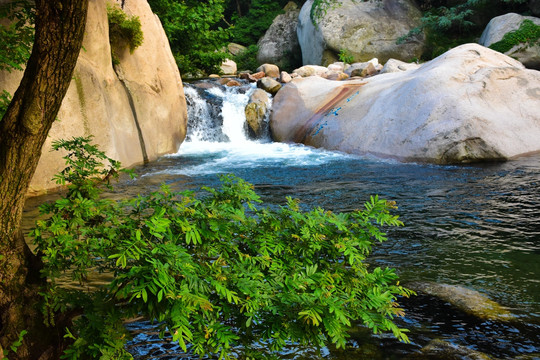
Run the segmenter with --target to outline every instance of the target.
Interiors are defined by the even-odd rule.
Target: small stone
[[[273,95],[274,95],[281,89],[282,85],[277,81],[269,77],[264,77],[257,82],[257,87],[262,89]]]
[[[232,80],[229,80],[226,84],[226,86],[230,87],[239,86],[241,85],[238,81],[234,80],[230,79]]]
[[[211,74],[210,76],[209,74],[209,78],[214,79],[220,78],[220,75],[215,74]]]
[[[292,79],[291,75],[284,71],[282,71],[280,75],[280,82],[283,83],[287,83],[291,81]]]
[[[258,72],[264,72],[265,75],[269,77],[275,78],[279,78],[280,74],[280,72],[279,67],[273,64],[264,64],[262,65],[255,70]]]

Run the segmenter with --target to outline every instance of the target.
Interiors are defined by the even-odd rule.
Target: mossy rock
[[[466,288],[458,285],[440,284],[432,282],[411,282],[406,285],[406,287],[421,293],[424,293],[438,298],[449,303],[465,313],[483,320],[489,320],[503,322],[508,322],[516,319],[514,315],[501,305],[490,299],[485,295],[477,291]]]

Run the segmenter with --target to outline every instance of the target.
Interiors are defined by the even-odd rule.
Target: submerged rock
[[[458,285],[441,284],[430,282],[412,282],[405,285],[410,289],[430,295],[438,298],[449,303],[458,309],[472,316],[485,320],[501,321],[505,322],[514,320],[515,316],[502,306],[481,293]]]
[[[430,342],[423,348],[421,350],[420,354],[416,354],[407,358],[410,359],[426,359],[449,360],[492,360],[493,358],[486,354],[463,346],[453,344],[444,340],[436,339]]]
[[[415,70],[378,75],[367,79],[336,82],[314,77],[295,79],[281,89],[274,99],[270,125],[274,139],[278,141],[303,143],[307,145],[357,154],[368,154],[399,159],[403,161],[416,161],[443,164],[504,160],[540,150],[540,72],[526,69],[517,60],[476,44],[466,44],[453,49]]]

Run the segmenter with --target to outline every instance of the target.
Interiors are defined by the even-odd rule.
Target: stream
[[[314,349],[292,347],[282,354],[283,359],[398,359],[411,358],[433,339],[442,339],[452,344],[481,352],[498,359],[540,359],[540,155],[524,157],[503,163],[455,166],[441,166],[400,162],[326,151],[293,144],[274,143],[269,140],[251,141],[246,136],[243,111],[253,86],[246,85],[241,88],[228,88],[217,86],[201,87],[186,85],[190,121],[187,140],[176,154],[163,157],[155,162],[136,168],[137,179],[122,181],[117,187],[119,194],[124,197],[155,190],[164,182],[176,190],[192,189],[219,184],[218,174],[232,173],[254,184],[256,192],[269,204],[284,204],[286,196],[298,198],[306,209],[318,206],[334,211],[348,211],[359,208],[373,195],[397,202],[399,216],[406,226],[389,230],[387,242],[377,245],[369,261],[375,265],[396,268],[403,283],[410,281],[428,281],[461,286],[478,291],[506,307],[517,317],[517,321],[506,323],[479,320],[461,312],[449,304],[430,296],[422,295],[401,301],[407,315],[397,323],[410,330],[411,344],[398,343],[391,335],[373,335],[361,327],[353,331],[349,348],[343,352],[326,347],[319,356]],[[178,346],[158,338],[148,322],[136,322],[128,325],[135,336],[127,347],[136,359],[187,359]],[[27,210],[27,218],[35,212]]]

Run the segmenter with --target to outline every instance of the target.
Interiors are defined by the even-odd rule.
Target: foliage
[[[272,0],[251,0],[249,11],[242,17],[235,15],[232,19],[234,26],[232,30],[232,40],[237,43],[247,46],[254,44],[257,44],[258,40],[263,36],[272,23],[276,16],[283,12],[282,7],[279,2]]]
[[[287,205],[276,209],[262,207],[252,185],[232,176],[223,176],[220,189],[204,188],[205,194],[196,197],[193,192],[173,193],[165,185],[157,192],[121,203],[101,198],[97,183],[99,177],[111,172],[108,167],[97,165],[102,161],[108,161],[112,170],[119,167],[85,139],[55,142],[55,149],[67,149],[66,169],[56,177],[58,183],[71,182],[66,196],[50,204],[43,204],[40,210],[49,217],[38,222],[33,234],[37,248],[46,264],[43,273],[50,281],[44,293],[50,320],[54,312],[78,310],[81,315],[76,318],[76,327],[67,332],[74,342],[65,354],[66,359],[93,358],[130,358],[123,346],[128,336],[122,324],[123,319],[141,315],[156,322],[162,335],[168,330],[184,350],[199,354],[214,353],[222,358],[263,356],[250,349],[254,343],[262,344],[268,353],[276,353],[289,341],[320,346],[329,341],[343,348],[348,329],[357,320],[378,332],[391,330],[399,340],[408,341],[404,330],[398,328],[391,319],[402,314],[395,297],[412,293],[398,284],[395,270],[386,268],[369,268],[364,262],[376,241],[386,241],[386,235],[378,227],[403,225],[396,216],[389,214],[395,205],[372,196],[363,210],[336,214],[319,208],[306,212],[301,211],[297,200],[287,199]],[[96,273],[108,274],[113,280],[101,286],[93,286],[89,279]],[[79,282],[81,286],[75,289],[60,286],[58,279],[61,273]]]
[[[249,45],[246,50],[233,57],[233,59],[236,63],[239,70],[254,70],[258,68],[261,64],[257,61],[258,45]]]
[[[35,13],[33,8],[27,0],[18,0],[0,4],[0,18],[6,18],[9,20],[8,24],[0,24],[0,53],[0,71],[5,70],[23,70],[22,67],[29,59],[34,37],[34,28],[33,26]]]
[[[423,57],[428,60],[437,56],[451,48],[470,41],[476,42],[476,38],[491,18],[509,12],[523,10],[523,4],[528,0],[463,0],[455,2],[446,1],[422,0],[420,3],[421,8],[425,10],[421,19],[421,25],[413,29],[406,35],[398,39],[398,43],[402,43],[410,38],[423,32],[426,34],[426,42],[427,48]]]
[[[352,53],[349,50],[345,49],[341,49],[338,55],[338,57],[340,61],[345,63],[350,64],[354,62],[354,57]]]
[[[12,97],[10,93],[5,90],[2,90],[1,94],[0,92],[0,120],[2,119],[11,101]]]
[[[524,46],[538,44],[540,37],[540,26],[536,24],[530,20],[526,19],[520,25],[519,29],[506,33],[501,40],[497,42],[490,45],[489,47],[494,50],[504,53],[510,50],[516,45],[523,44]]]
[[[111,44],[111,48],[113,63],[117,64],[118,60],[114,49],[121,49],[129,46],[130,53],[133,53],[135,49],[142,45],[144,37],[141,27],[141,23],[138,16],[128,16],[120,7],[116,6],[107,5],[107,11],[109,27],[109,40]]]
[[[14,343],[10,345],[10,349],[11,350],[5,349],[4,351],[0,345],[0,358],[6,357],[10,354],[10,350],[14,353],[17,353],[18,348],[22,345],[24,337],[28,332],[27,330],[22,330],[19,334],[18,338],[17,339]]]
[[[8,19],[7,23],[0,23],[0,55],[0,71],[23,70],[22,66],[28,61],[33,43],[34,35],[34,28],[33,26],[35,13],[33,7],[25,0],[21,0],[0,4],[0,19]],[[12,97],[10,93],[2,89],[0,93],[0,120],[2,119],[11,101]]]
[[[183,0],[179,1],[173,0],[148,0],[153,12],[159,16],[169,40],[172,51],[180,70],[183,75],[188,74],[194,75],[201,71],[208,73],[219,73],[221,64],[228,55],[221,50],[226,46],[230,36],[230,31],[227,26],[222,26],[224,6],[224,0]]]

